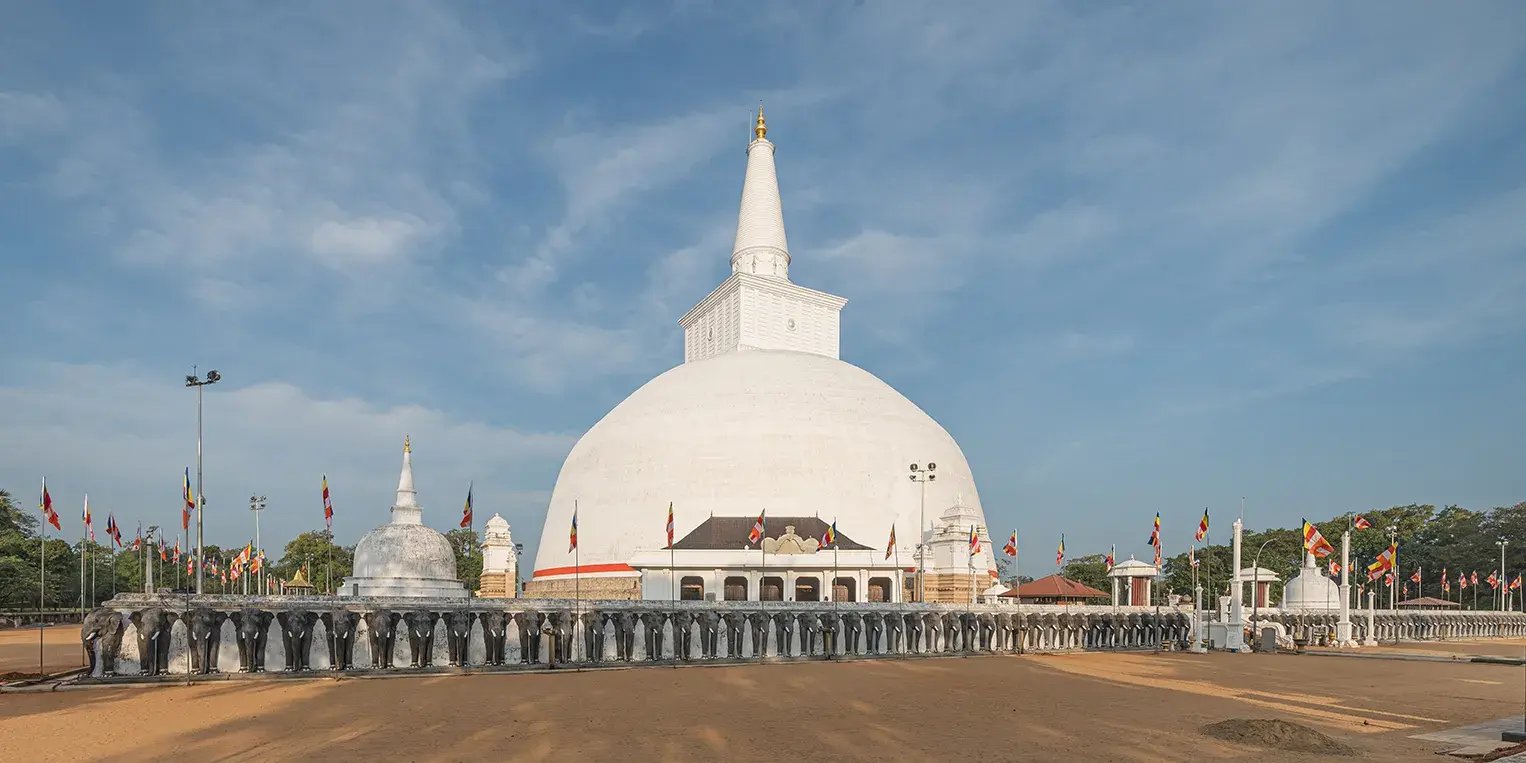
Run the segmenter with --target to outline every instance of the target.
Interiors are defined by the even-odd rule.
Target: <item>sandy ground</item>
[[[1486,640],[1466,641],[1405,642],[1397,644],[1382,644],[1376,647],[1364,647],[1356,651],[1362,653],[1423,654],[1433,656],[1449,656],[1457,658],[1465,658],[1473,656],[1491,656],[1526,657],[1526,639],[1484,639]]]
[[[384,758],[388,760],[779,760],[1180,760],[1352,760],[1294,755],[1210,739],[1198,727],[1230,718],[1278,718],[1307,725],[1360,749],[1360,759],[1434,760],[1438,745],[1407,736],[1519,713],[1526,694],[1526,669],[1508,666],[1274,655],[1089,653],[1059,656],[984,656],[968,658],[789,664],[377,679],[224,682],[190,687],[118,688],[0,696],[0,760],[136,760],[186,755],[197,760]]]
[[[42,659],[45,672],[49,674],[85,665],[87,658],[80,644],[80,624],[53,625],[42,630]],[[39,637],[38,628],[0,629],[0,675],[19,673],[34,676],[38,674],[39,650]]]

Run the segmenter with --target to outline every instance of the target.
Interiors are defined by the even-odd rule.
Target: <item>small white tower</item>
[[[496,513],[485,523],[483,541],[483,566],[477,596],[483,598],[517,598],[517,557],[509,523]]]

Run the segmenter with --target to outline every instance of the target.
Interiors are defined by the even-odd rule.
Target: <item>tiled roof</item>
[[[680,550],[700,550],[757,548],[756,544],[749,547],[748,539],[756,517],[718,517],[712,516],[675,543],[674,548]],[[818,517],[783,517],[767,516],[765,537],[776,538],[783,534],[786,526],[793,526],[797,535],[804,539],[814,538],[819,542],[829,523]],[[837,534],[837,546],[839,550],[865,550],[871,548],[851,540],[840,528]]]
[[[1012,588],[999,595],[1003,597],[1062,598],[1107,598],[1111,595],[1104,592],[1057,574],[1053,574],[1021,585],[1020,588]]]

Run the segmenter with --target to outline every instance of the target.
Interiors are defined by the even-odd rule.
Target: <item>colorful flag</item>
[[[1014,529],[1003,549],[1003,553],[1008,556],[1015,557],[1018,555],[1018,540],[1017,531]]]
[[[1340,573],[1341,565],[1337,560],[1332,559],[1329,563],[1329,572],[1332,578]]]
[[[1479,583],[1479,579],[1476,570],[1471,573],[1470,584],[1476,587]]]
[[[835,546],[836,542],[835,518],[832,523],[828,525],[824,531],[821,541],[820,548],[826,548],[830,546]]]
[[[1189,548],[1189,566],[1194,569],[1199,568],[1199,561],[1195,555],[1195,544]],[[1110,564],[1108,570],[1110,571],[1111,567]]]
[[[886,560],[890,559],[896,547],[896,538],[895,525],[893,524],[890,532],[884,557]]]
[[[1209,529],[1209,513],[1206,507],[1203,516],[1197,529],[1195,537],[1196,541],[1201,542],[1204,540]]]
[[[969,556],[973,557],[979,553],[981,549],[981,542],[978,533],[977,526],[972,524],[969,537]]]
[[[331,501],[329,488],[326,478],[326,473],[322,477],[322,500],[326,525],[331,530],[332,526],[333,510]]]
[[[1115,565],[1115,546],[1110,546],[1110,549],[1104,560],[1105,568],[1105,572],[1110,572]]]
[[[1468,586],[1468,578],[1466,573],[1460,572],[1458,580],[1459,584],[1459,590],[1465,590]]]
[[[763,538],[766,526],[765,519],[766,510],[760,513],[749,534],[749,543],[756,544]]]
[[[95,537],[93,527],[93,521],[89,507],[88,496],[88,492],[84,498],[83,512],[82,515],[83,523],[88,533],[89,540],[94,543]]]
[[[194,570],[194,560],[190,555],[186,555],[186,575],[189,576],[193,574]]]
[[[1384,581],[1387,586],[1392,587],[1394,583],[1394,574],[1391,572],[1389,572],[1384,575]]]
[[[53,507],[53,503],[44,478],[42,485],[40,501],[39,506],[47,521],[50,524],[56,529],[61,531],[61,527],[58,516]]]
[[[1499,579],[1496,572],[1491,572],[1486,581],[1491,588],[1492,589],[1498,589],[1499,583]]]
[[[162,536],[159,540],[159,553],[161,561],[162,562],[168,561],[168,551]]]
[[[1443,591],[1449,593],[1451,589],[1451,583],[1447,568],[1444,567],[1440,580]]]
[[[672,502],[670,502],[669,510],[667,516],[666,531],[668,548],[673,548],[674,542],[675,528],[674,507]],[[892,530],[892,547],[893,545],[893,528]]]
[[[172,562],[179,563],[181,555],[180,542],[178,537],[173,548]]]
[[[463,514],[459,526],[462,528],[468,528],[472,526],[473,522],[473,484],[469,482],[468,496],[466,498],[463,510]]]
[[[109,512],[108,515],[107,531],[108,536],[112,538],[117,548],[121,548],[123,544],[122,542],[120,529],[115,522],[113,513]]]
[[[1372,526],[1370,522],[1360,515],[1356,515],[1353,524],[1356,529],[1370,529]]]
[[[572,552],[577,549],[578,542],[577,523],[577,510],[575,506],[574,514],[572,515],[569,538],[569,544],[568,553]]]
[[[1162,554],[1160,546],[1156,546],[1154,550],[1154,566],[1158,568],[1162,565]]]
[[[1409,594],[1408,587],[1408,582],[1401,584],[1401,598],[1408,598]]]
[[[1410,581],[1420,584],[1422,581],[1422,574],[1421,570],[1418,566],[1410,577]]]
[[[1313,524],[1304,519],[1303,528],[1304,548],[1314,555],[1317,560],[1334,553],[1333,547]]]
[[[1518,573],[1517,578],[1509,584],[1509,589],[1513,590],[1517,590],[1521,588],[1522,584],[1522,574]]]
[[[187,467],[184,473],[183,486],[183,504],[182,521],[183,529],[188,531],[191,513],[195,508],[195,502],[189,477],[189,469]]]
[[[265,552],[260,550],[260,553],[254,555],[254,559],[249,562],[249,572],[259,572],[261,567],[265,567]]]
[[[1057,548],[1056,557],[1056,565],[1060,566],[1063,561],[1065,550],[1064,534],[1063,532]]]
[[[144,545],[144,540],[141,522],[139,522],[137,527],[136,536],[131,546],[131,550],[136,551],[142,550]]]
[[[1148,541],[1149,545],[1157,547],[1160,545],[1160,536],[1161,520],[1159,512],[1157,512],[1154,519],[1152,530]]]

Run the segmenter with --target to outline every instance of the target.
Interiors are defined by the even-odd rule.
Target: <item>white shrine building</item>
[[[928,542],[926,590],[929,600],[969,601],[971,587],[983,592],[997,574],[978,492],[966,459],[954,439],[921,409],[871,373],[839,359],[839,317],[847,299],[793,284],[772,143],[760,108],[750,143],[729,276],[678,321],[684,332],[684,362],[637,389],[584,434],[565,460],[551,497],[526,597],[569,596],[576,590],[585,598],[795,599],[800,596],[866,601],[880,596],[902,601],[918,569],[918,544]],[[830,550],[805,550],[834,519],[840,537],[834,576]],[[909,479],[908,464],[937,463],[937,481],[919,484]],[[767,511],[766,542],[750,543],[747,536],[759,514]],[[670,502],[674,508],[675,544],[670,552],[665,525]],[[970,526],[977,527],[982,549],[972,558],[967,551]],[[568,548],[573,510],[578,511],[578,550]],[[957,553],[937,552],[951,538],[959,538]],[[893,526],[898,543],[886,551]],[[769,540],[781,550],[765,553]]]

